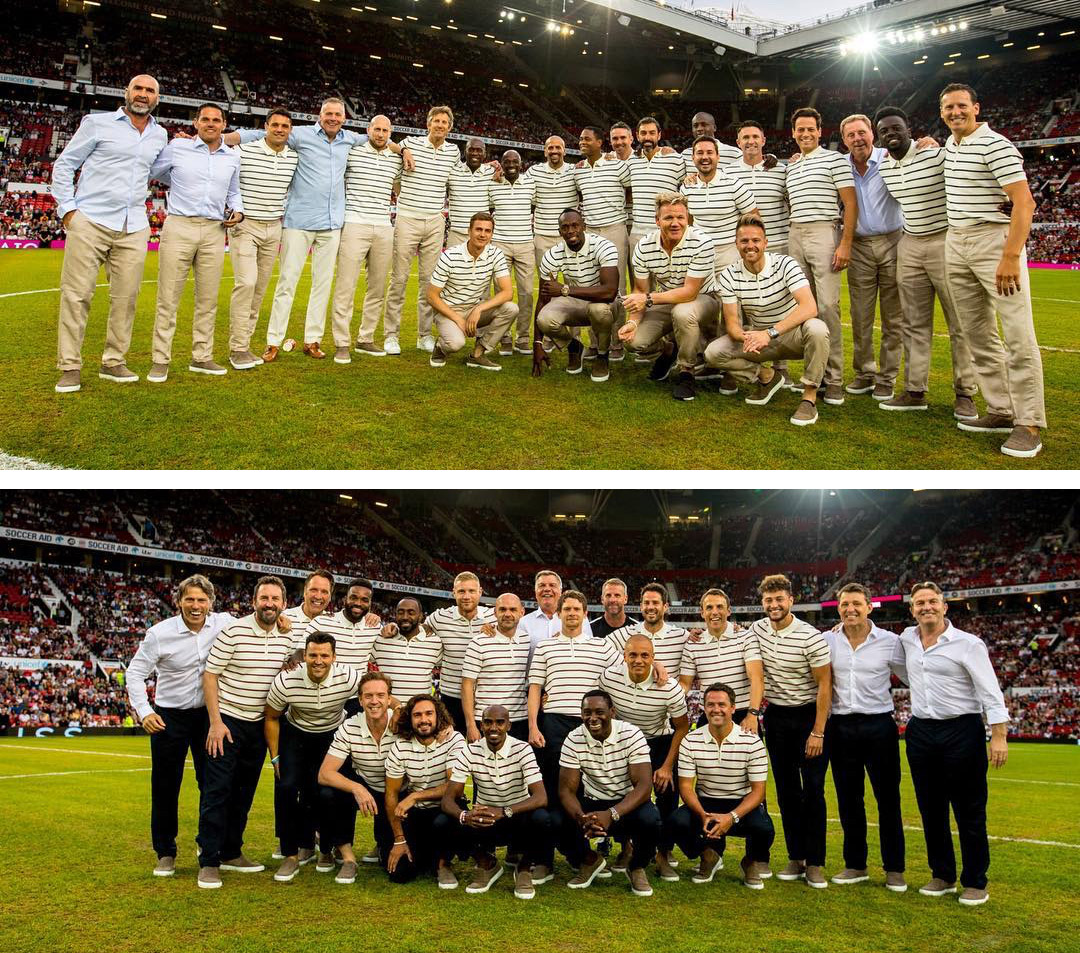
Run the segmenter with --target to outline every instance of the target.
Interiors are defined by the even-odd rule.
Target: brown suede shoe
[[[990,413],[986,413],[974,420],[960,420],[957,424],[957,428],[967,432],[978,433],[1013,433],[1014,421],[1010,418]]]
[[[272,362],[277,358],[280,351],[279,346],[267,345],[262,355],[262,359],[264,363],[268,363]]]
[[[1016,425],[1009,437],[1001,447],[1001,452],[1012,457],[1029,458],[1036,456],[1042,449],[1042,445],[1040,431],[1036,428],[1033,433],[1031,428],[1021,425]]]
[[[305,343],[303,347],[303,354],[312,358],[321,360],[325,359],[326,355],[321,349],[320,342]]]

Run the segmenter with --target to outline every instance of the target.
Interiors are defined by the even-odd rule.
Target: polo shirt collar
[[[309,689],[319,689],[324,687],[328,687],[337,668],[337,663],[332,664],[327,674],[321,682],[316,682],[310,678],[306,663],[301,663],[302,678],[305,686]]]
[[[705,636],[711,639],[715,642],[719,642],[723,639],[732,637],[735,633],[734,624],[729,618],[724,630],[719,637],[713,636],[706,628]]]
[[[550,164],[550,162],[546,162],[544,168],[548,171],[554,174],[560,174],[565,171],[572,170],[572,166],[569,166],[564,160],[563,164],[557,169]]]
[[[613,718],[611,722],[610,732],[607,738],[603,739],[596,739],[589,730],[583,723],[582,728],[586,742],[590,747],[597,748],[601,748],[606,744],[610,743],[617,740],[619,733],[618,729],[619,721]]]
[[[262,638],[272,638],[277,632],[276,626],[271,628],[269,632],[265,631],[257,622],[255,613],[251,613],[246,620],[253,634]]]
[[[368,724],[366,712],[361,709],[359,716],[359,723],[360,733],[362,737],[371,740],[375,740]],[[389,732],[389,720],[387,726],[384,730],[382,738],[385,738]]]
[[[584,627],[581,632],[577,636],[571,637],[564,634],[561,630],[557,635],[553,636],[555,638],[560,639],[566,642],[577,642],[586,638]]]
[[[500,760],[506,760],[509,756],[510,736],[508,733],[504,738],[502,745],[493,751],[487,743],[485,739],[481,740],[485,759],[493,761]]]
[[[766,251],[764,256],[763,267],[760,273],[756,274],[751,271],[747,268],[745,260],[741,260],[741,270],[746,274],[755,279],[771,275],[775,262],[775,257]],[[728,625],[731,625],[730,620]]]
[[[367,628],[364,623],[364,616],[356,623],[351,622],[345,614],[344,610],[339,610],[333,617],[334,621],[346,627],[353,629],[358,629]]]
[[[568,256],[575,258],[587,257],[592,254],[593,248],[592,233],[586,232],[584,241],[582,245],[576,252],[563,240]]]
[[[271,156],[284,157],[289,155],[293,152],[286,144],[281,151],[276,151],[267,145],[265,137],[255,140],[257,147],[266,154]]]
[[[669,257],[673,257],[676,251],[689,239],[697,236],[697,231],[693,225],[689,225],[684,232],[678,243],[673,248],[669,254],[664,248],[661,230],[657,229],[656,234],[656,240],[657,246],[663,253]]]
[[[737,737],[743,733],[739,725],[732,723],[731,730],[722,742],[717,740],[713,735],[711,731],[711,727],[707,723],[704,728],[708,741],[714,745],[719,749],[723,743],[729,743],[737,739]]]
[[[991,131],[988,122],[980,122],[977,126],[975,130],[961,139],[958,144],[962,144],[979,140],[984,138],[988,138]],[[950,138],[956,138],[950,133]]]
[[[764,167],[764,158],[756,164],[751,164],[745,161],[745,157],[738,159],[737,165],[749,170],[762,170]]]
[[[627,686],[631,688],[644,691],[649,689],[655,684],[654,672],[651,668],[646,678],[641,682],[635,682],[630,678],[627,663],[623,662],[620,669],[623,677]]]
[[[883,163],[889,167],[904,166],[913,162],[918,151],[916,143],[913,138],[909,145],[909,149],[899,160],[894,158],[886,149],[883,159]]]

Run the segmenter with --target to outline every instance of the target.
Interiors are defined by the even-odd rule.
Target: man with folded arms
[[[679,787],[684,804],[669,819],[666,832],[689,858],[701,857],[698,870],[692,877],[694,883],[709,883],[721,867],[725,836],[740,836],[746,838],[746,852],[740,863],[744,876],[744,884],[751,889],[763,889],[762,876],[768,871],[769,853],[775,834],[773,824],[764,806],[768,766],[765,746],[755,733],[746,731],[734,723],[735,694],[731,686],[713,682],[704,691],[704,702],[707,724],[689,733],[681,745],[678,764]]]
[[[469,742],[479,741],[482,737],[478,725],[485,709],[493,704],[505,709],[510,717],[509,734],[520,741],[528,741],[528,726],[526,696],[530,643],[528,631],[518,625],[525,611],[520,598],[514,593],[502,593],[495,601],[496,625],[494,635],[479,634],[468,644],[462,664],[461,703],[466,716],[466,736]]]

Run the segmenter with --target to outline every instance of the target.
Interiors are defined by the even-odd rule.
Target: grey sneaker
[[[336,883],[348,885],[355,882],[357,870],[357,864],[353,861],[345,861],[338,871],[334,879]],[[331,863],[331,871],[334,865]]]
[[[978,418],[978,413],[976,405],[973,398],[965,395],[956,394],[954,404],[954,418],[958,420],[974,420]]]
[[[511,356],[513,353],[513,343],[510,335],[506,335],[500,340],[498,352],[500,356]]]
[[[908,885],[902,872],[886,871],[886,877],[885,886],[887,890],[894,892],[902,893],[907,891]]]
[[[606,866],[606,861],[602,856],[597,855],[595,860],[590,864],[583,863],[577,874],[566,884],[572,889],[583,889],[589,887],[593,882],[597,876]]]
[[[855,395],[867,394],[875,391],[875,383],[873,377],[857,376],[852,382],[843,389],[849,393]],[[840,385],[833,385],[838,387]]]
[[[823,398],[826,404],[834,406],[841,406],[845,402],[844,389],[840,384],[826,384]]]
[[[466,366],[477,368],[489,371],[502,371],[501,365],[491,359],[486,354],[482,354],[478,356],[470,356],[466,361]]]
[[[816,423],[818,419],[818,414],[815,402],[809,400],[803,399],[798,406],[794,414],[789,419],[791,423],[797,426],[807,426]]]
[[[919,889],[919,893],[926,896],[942,896],[948,894],[956,893],[956,889],[955,882],[947,882],[940,878],[934,877],[929,882]]]
[[[678,873],[673,867],[668,856],[659,850],[656,855],[656,868],[658,873],[662,880],[669,882],[678,882],[680,879]]]
[[[147,381],[153,383],[162,383],[167,380],[169,371],[169,365],[164,363],[153,363],[147,377]]]
[[[780,871],[777,874],[778,879],[786,881],[794,881],[805,878],[806,873],[806,866],[804,862],[795,860],[789,860],[788,864]]]
[[[613,362],[620,362],[624,360],[625,354],[624,347],[622,344],[616,343],[611,346],[609,353],[609,359]]]
[[[76,392],[81,389],[81,371],[77,369],[62,372],[60,377],[55,386],[54,390],[58,393],[65,393]]]
[[[273,879],[278,882],[289,882],[294,879],[299,870],[299,860],[287,857],[283,861]]]
[[[520,867],[515,871],[514,882],[514,895],[517,899],[530,900],[535,897],[536,892],[532,877],[532,872],[527,868]]]
[[[387,351],[377,345],[373,342],[360,342],[358,341],[354,347],[354,351],[359,354],[371,356],[386,356]]]
[[[964,889],[958,899],[959,904],[970,906],[985,904],[989,898],[988,890],[976,888],[969,888]]]
[[[344,346],[335,348],[334,362],[337,364],[351,364],[351,356],[348,346]]]
[[[159,858],[153,871],[153,875],[159,877],[167,877],[175,875],[175,857],[171,856],[164,856]]]
[[[759,872],[757,864],[745,856],[740,862],[740,866],[743,870],[744,878],[743,882],[745,886],[751,889],[763,889],[764,884]]]
[[[879,404],[880,408],[887,411],[926,411],[928,407],[924,392],[916,392],[906,391],[889,399],[882,400]]]
[[[723,862],[722,855],[711,849],[705,849],[702,853],[697,871],[692,874],[691,879],[693,883],[701,884],[711,882],[717,872],[723,868]]]
[[[297,858],[299,866],[303,866],[315,861],[317,855],[314,849],[301,848],[298,852]]]
[[[469,894],[479,894],[486,893],[503,874],[504,868],[502,864],[495,863],[489,868],[477,867],[471,881],[465,888],[465,892]]]
[[[824,868],[816,865],[807,865],[805,869],[805,880],[808,886],[819,889],[825,889],[828,885],[824,872]]]
[[[584,347],[583,354],[583,361],[593,361],[597,356],[598,350],[595,346]],[[610,350],[609,355],[610,357]]]
[[[632,893],[636,896],[648,897],[653,895],[653,889],[648,879],[646,872],[644,868],[635,868],[628,871],[627,875],[630,882]]]
[[[99,371],[99,378],[119,383],[133,383],[139,381],[139,376],[133,372],[124,364],[122,363],[107,366],[103,364]]]
[[[718,392],[722,395],[727,396],[731,396],[738,393],[738,380],[729,372],[725,372],[721,378],[718,387]]]
[[[774,371],[773,376],[766,384],[759,379],[755,382],[751,393],[744,399],[746,404],[758,406],[767,404],[775,394],[779,392],[784,386],[784,379],[781,373]]]
[[[255,873],[264,871],[266,866],[252,861],[242,854],[236,857],[221,863],[220,869],[236,872],[245,873]]]
[[[594,382],[603,382],[608,380],[610,375],[609,356],[606,354],[599,354],[594,361],[590,370],[590,379]]]
[[[1009,437],[1001,447],[1001,453],[1011,456],[1022,458],[1030,458],[1035,456],[1042,450],[1041,433],[1037,428],[1034,432],[1026,426],[1016,425]]]
[[[527,339],[523,342],[516,342],[514,346],[514,352],[520,355],[526,355],[531,356],[533,353],[533,349],[531,344]]]
[[[532,871],[532,881],[534,885],[541,885],[549,882],[554,879],[554,874],[550,867],[544,864],[534,864]]]
[[[437,880],[439,888],[446,890],[455,889],[459,886],[459,882],[451,866],[447,864],[438,867],[437,872]]]
[[[873,387],[872,398],[876,401],[884,401],[893,397],[893,386],[882,383],[878,383]]]
[[[431,354],[429,361],[429,365],[433,367],[444,367],[447,359],[445,354],[437,344]]]
[[[376,848],[362,856],[360,861],[364,864],[373,865],[379,864],[381,861],[377,847]]]
[[[576,375],[581,373],[583,369],[583,348],[581,344],[571,338],[567,348],[567,364],[566,373],[570,375]]]
[[[968,432],[977,433],[1013,433],[1014,421],[1010,418],[994,414],[988,413],[971,420],[959,420],[957,424],[958,429]]]
[[[614,862],[610,866],[611,870],[615,872],[621,873],[626,871],[633,852],[632,843],[628,843],[622,847]]]
[[[867,869],[859,869],[845,868],[830,879],[832,883],[840,885],[845,885],[865,882],[869,880]]]
[[[335,859],[332,853],[320,853],[316,862],[316,872],[321,873],[331,872],[335,869],[336,865]]]
[[[263,363],[263,360],[249,351],[231,351],[229,361],[233,368],[237,370],[242,370],[251,369]]]
[[[202,374],[214,376],[225,376],[228,370],[210,359],[209,361],[195,362],[194,361],[189,364],[189,371]]]
[[[199,872],[197,882],[198,888],[209,889],[221,889],[222,883],[218,867],[202,867]]]

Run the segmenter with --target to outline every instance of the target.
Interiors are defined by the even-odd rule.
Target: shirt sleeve
[[[835,153],[835,157],[832,163],[831,173],[834,185],[837,189],[846,188],[854,188],[855,184],[851,164],[843,157]]]
[[[580,753],[578,749],[578,744],[571,736],[567,736],[561,750],[559,762],[559,767],[564,768],[580,770],[581,768]]]
[[[472,773],[468,757],[469,751],[467,745],[460,747],[455,754],[450,765],[450,781],[465,784]]]
[[[693,742],[688,744],[689,736],[681,745],[679,750],[677,764],[677,771],[679,778],[693,778],[697,776],[697,767]]]
[[[811,667],[816,668],[826,665],[831,664],[831,653],[827,642],[820,632],[815,631],[812,636],[808,639],[806,647],[806,658]]]
[[[351,752],[351,745],[349,739],[349,730],[346,723],[343,723],[336,731],[326,754],[346,760],[349,759]]]
[[[76,208],[74,176],[97,146],[98,140],[96,129],[98,121],[95,116],[88,114],[82,120],[77,130],[53,164],[52,181],[52,193],[58,205],[58,215],[61,219],[69,212]]]
[[[175,152],[179,147],[175,144],[186,140],[174,139],[168,143],[155,160],[149,171],[149,179],[160,181],[166,184],[170,184],[170,172],[173,165]]]
[[[995,142],[986,152],[986,161],[988,169],[1002,187],[1028,180],[1023,168],[1023,161],[1020,153],[1012,143],[1005,140]]]
[[[727,267],[726,267],[716,274],[716,283],[723,304],[738,304],[738,296]]]
[[[686,695],[677,682],[672,682],[673,691],[671,691],[667,710],[670,718],[678,718],[689,715],[686,699]]]
[[[799,264],[793,258],[788,258],[784,266],[783,277],[785,284],[790,291],[793,292],[804,287],[809,287],[809,282]]]
[[[227,668],[232,657],[235,647],[227,629],[223,629],[217,636],[211,646],[204,671],[219,675]]]
[[[153,635],[148,631],[127,668],[125,674],[127,693],[131,706],[136,712],[140,720],[144,719],[154,711],[148,701],[146,678],[155,670],[159,656],[159,646],[156,634]]]
[[[1010,719],[996,675],[989,657],[988,649],[982,639],[975,639],[961,661],[967,671],[974,687],[976,697],[985,713],[988,724],[992,725],[1008,723]]]
[[[467,647],[462,663],[462,677],[476,680],[481,672],[483,661],[483,654],[479,642],[479,638],[487,638],[487,636],[477,636],[472,639]]]
[[[226,206],[236,212],[244,213],[244,208],[239,183],[240,164],[238,160],[234,167],[230,180],[226,201]]]
[[[627,164],[624,160],[616,160],[620,162],[621,166],[619,177],[619,182],[625,187],[629,188],[631,185],[632,179],[629,166]]]
[[[546,684],[547,667],[546,654],[542,642],[535,650],[529,669],[529,685],[538,685],[542,687]]]
[[[735,204],[739,212],[743,214],[750,212],[757,204],[756,197],[750,188],[740,179],[730,176],[734,184],[733,196]]]
[[[599,267],[618,267],[619,260],[618,251],[612,242],[607,240],[597,241],[597,263]]]
[[[746,639],[744,640],[743,653],[744,662],[755,661],[762,661],[760,649],[760,644],[756,635],[752,633],[748,633]]]
[[[527,747],[524,751],[521,761],[521,768],[524,780],[527,786],[535,783],[542,782],[542,775],[539,769],[537,760],[531,747]]]
[[[692,643],[688,641],[684,644],[680,667],[681,676],[690,676],[692,679],[697,677],[696,655],[692,647]]]
[[[265,138],[266,133],[266,129],[242,129],[236,131],[240,138],[240,144],[256,141]],[[288,146],[295,149],[295,144],[296,132],[294,131],[290,136],[287,142]]]
[[[763,782],[767,780],[768,774],[768,761],[766,748],[759,739],[755,739],[752,755],[747,760],[747,777],[750,782]]]
[[[649,275],[649,271],[642,250],[645,240],[639,241],[633,252],[631,263],[635,278],[647,279]]]
[[[447,284],[451,273],[451,266],[449,256],[449,250],[441,253],[430,279],[430,284],[435,287],[442,288]]]
[[[396,741],[390,748],[387,755],[385,763],[385,774],[387,778],[400,779],[404,777],[406,773],[403,761],[400,755],[399,745]]]
[[[628,752],[628,763],[632,765],[645,763],[651,765],[651,753],[646,739],[641,730],[632,726],[632,740]]]
[[[286,687],[285,680],[286,672],[279,672],[274,678],[271,684],[266,701],[266,705],[279,712],[284,711],[288,705],[288,701],[286,697]]]

